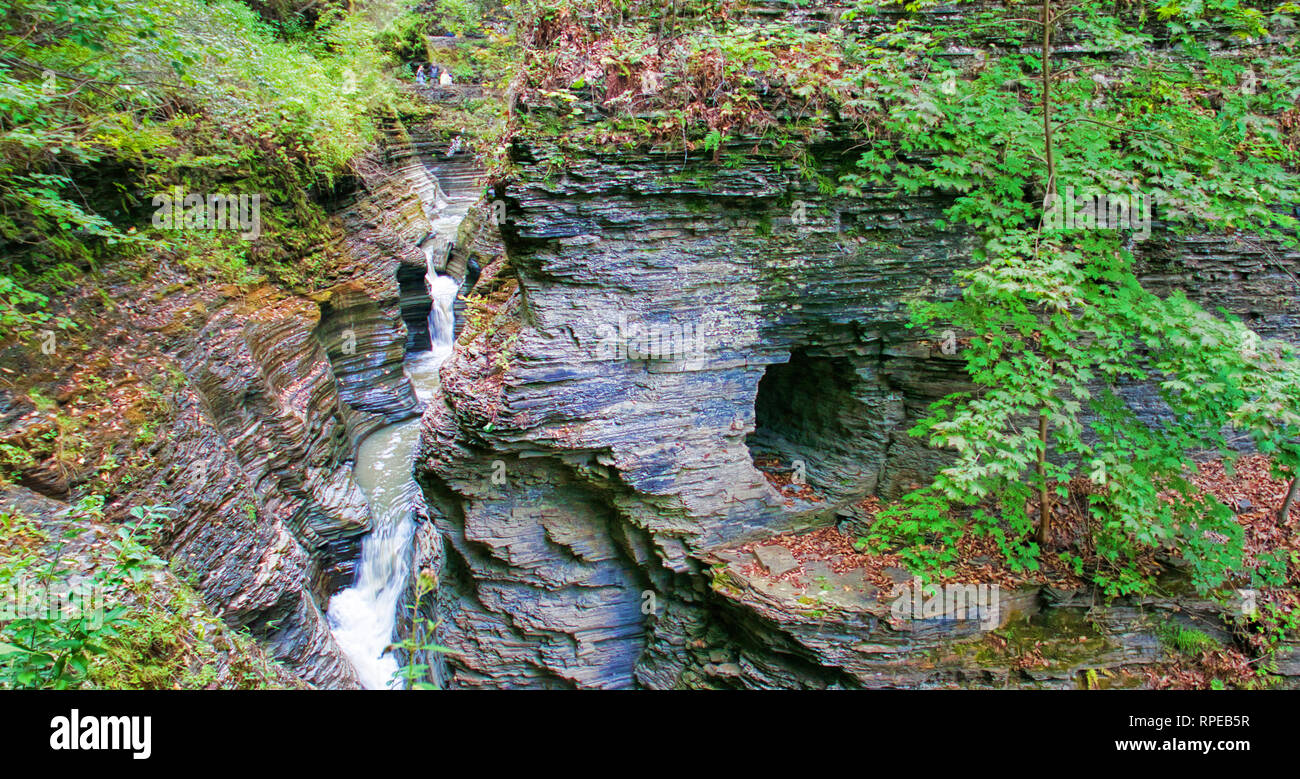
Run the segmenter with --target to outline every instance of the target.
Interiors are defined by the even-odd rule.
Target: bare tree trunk
[[[1047,172],[1046,192],[1044,202],[1044,208],[1056,191],[1056,174],[1051,113],[1052,108],[1050,59],[1051,55],[1051,0],[1042,0],[1042,20],[1043,32],[1041,57],[1042,81],[1043,123]],[[1039,500],[1040,522],[1038,532],[1038,542],[1040,549],[1045,548],[1049,541],[1051,530],[1051,499],[1046,476],[1046,457],[1049,438],[1048,418],[1045,408],[1040,414],[1038,425],[1040,447],[1037,463],[1037,475],[1039,483]]]
[[[1040,520],[1038,535],[1038,541],[1040,548],[1045,548],[1050,537],[1051,509],[1051,500],[1046,477],[1046,456],[1048,441],[1048,417],[1044,411],[1039,418],[1038,429],[1040,444],[1040,450],[1038,454],[1037,469],[1039,484],[1039,498]]]
[[[1054,154],[1052,119],[1051,73],[1050,60],[1052,50],[1051,45],[1051,0],[1043,0],[1042,13],[1043,36],[1042,41],[1042,58],[1043,120],[1045,143],[1045,155],[1047,170],[1046,199],[1050,199],[1056,192],[1056,170]]]
[[[1289,523],[1289,516],[1291,509],[1295,503],[1300,492],[1300,476],[1293,476],[1287,495],[1278,516],[1278,524],[1285,525]]]

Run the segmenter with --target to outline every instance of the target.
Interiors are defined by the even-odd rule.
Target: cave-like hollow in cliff
[[[756,467],[783,481],[790,479],[797,485],[803,480],[817,493],[838,482],[845,455],[857,448],[858,432],[846,423],[845,410],[859,406],[854,392],[857,375],[851,360],[842,357],[814,355],[803,349],[795,349],[788,361],[769,366],[760,380],[755,401],[755,430],[745,440]]]

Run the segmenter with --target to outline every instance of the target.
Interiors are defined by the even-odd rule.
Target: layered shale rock
[[[356,444],[377,427],[416,415],[421,409],[402,367],[408,344],[402,301],[420,300],[427,318],[429,294],[422,281],[428,259],[420,244],[448,214],[448,191],[463,201],[472,163],[466,154],[454,159],[423,153],[398,126],[385,146],[383,158],[361,166],[365,187],[360,195],[337,209],[339,239],[327,250],[338,255],[331,264],[337,284],[315,299],[255,300],[220,310],[210,316],[182,360],[194,403],[161,462],[176,464],[170,483],[181,488],[170,504],[182,509],[171,545],[175,558],[202,577],[204,594],[234,623],[247,625],[308,681],[326,686],[355,685],[353,671],[331,638],[323,613],[329,594],[351,581],[360,536],[369,528],[369,509],[350,472]],[[403,292],[400,279],[419,278],[419,293]]]
[[[360,177],[351,194],[333,204],[331,240],[313,251],[317,294],[296,294],[267,284],[236,289],[194,284],[177,268],[158,267],[146,290],[127,285],[116,291],[123,301],[106,318],[93,347],[115,354],[162,393],[157,416],[169,420],[156,434],[139,439],[149,466],[111,511],[153,503],[173,510],[160,542],[174,566],[229,625],[246,628],[305,681],[318,686],[356,687],[355,673],[332,637],[324,612],[330,594],[352,581],[360,538],[372,523],[366,500],[351,473],[357,444],[377,427],[416,416],[422,409],[402,366],[410,341],[404,319],[427,318],[429,292],[423,278],[430,264],[426,241],[443,220],[461,221],[477,194],[471,154],[445,154],[450,139],[417,128],[414,136],[394,121],[383,144],[356,165]],[[22,398],[4,397],[6,436],[41,418]],[[48,357],[19,349],[16,353],[52,375],[77,371],[60,353]],[[448,242],[435,266],[465,272],[467,254]]]
[[[837,571],[827,562],[809,562],[797,576],[777,577],[754,569],[743,554],[723,549],[709,573],[713,592],[725,602],[722,619],[732,626],[732,636],[723,645],[727,656],[735,658],[732,668],[690,656],[660,657],[648,665],[651,681],[714,687],[757,687],[778,683],[800,687],[882,688],[1001,688],[1010,686],[1031,688],[1134,687],[1143,684],[1148,667],[1174,658],[1166,643],[1172,626],[1199,631],[1224,642],[1230,639],[1222,627],[1224,607],[1189,597],[1134,598],[1101,605],[1087,589],[1063,590],[1036,586],[1015,588],[959,586],[927,592],[905,579],[885,591],[863,580],[861,571]],[[810,676],[792,672],[800,667],[824,670]],[[769,651],[753,651],[753,643]]]
[[[906,433],[933,400],[964,386],[962,360],[905,328],[908,300],[953,295],[953,272],[970,264],[972,237],[932,226],[949,201],[937,192],[904,199],[879,190],[859,198],[827,197],[750,139],[742,165],[629,154],[569,154],[563,171],[547,170],[561,150],[543,140],[516,141],[520,177],[497,193],[507,214],[502,230],[509,271],[516,279],[511,353],[498,364],[465,339],[444,368],[444,393],[427,414],[417,469],[446,548],[436,611],[444,625],[440,639],[458,652],[449,660],[453,683],[471,686],[874,686],[971,682],[967,665],[923,672],[895,647],[878,650],[890,660],[880,664],[844,642],[890,644],[854,615],[840,625],[803,617],[787,606],[717,591],[709,574],[717,550],[789,529],[835,524],[864,496],[897,497],[932,474],[942,458]],[[1158,235],[1137,247],[1148,283],[1163,290],[1182,288],[1204,303],[1237,313],[1262,334],[1294,337],[1300,302],[1292,281],[1300,256],[1264,252],[1243,240],[1208,237],[1177,239]],[[855,159],[847,145],[825,144],[811,151],[828,177]],[[775,490],[767,475],[788,478],[798,472],[812,494],[790,497]],[[1038,681],[1065,684],[1082,664]],[[1123,647],[1155,641],[1149,633],[1118,645]]]

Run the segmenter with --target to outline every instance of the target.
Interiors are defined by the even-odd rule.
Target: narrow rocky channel
[[[364,539],[356,581],[331,599],[328,611],[331,629],[342,650],[351,659],[363,684],[372,690],[389,687],[398,666],[387,649],[395,626],[397,603],[409,573],[409,550],[414,528],[412,516],[418,495],[411,473],[412,452],[419,435],[420,420],[415,418],[379,429],[362,441],[357,454],[355,477],[366,496],[375,526]],[[420,400],[426,403],[437,388],[439,368],[452,347],[452,309],[458,285],[450,276],[435,276],[430,329],[434,349],[409,356],[405,369]]]
[[[593,0],[345,2],[14,0],[3,62],[6,181],[0,259],[0,688],[185,689],[1180,689],[1300,687],[1300,40],[1291,3],[1110,5],[1044,0],[1033,23],[1019,3],[885,4],[822,0],[663,4]],[[38,633],[3,607],[32,585],[79,584],[93,573],[126,612],[93,643],[53,609]],[[357,711],[350,723],[387,728],[399,718]]]
[[[389,649],[397,622],[398,603],[409,578],[412,542],[415,528],[414,513],[422,499],[412,474],[413,451],[420,435],[421,419],[415,417],[379,429],[360,441],[353,476],[366,497],[373,523],[371,531],[365,537],[354,583],[331,598],[328,609],[329,626],[342,651],[351,660],[361,683],[370,690],[395,688],[398,662]],[[445,261],[472,197],[447,198],[439,185],[435,191],[433,231],[422,243],[426,256],[425,284],[431,304],[427,322],[430,350],[409,352],[403,367],[420,402],[427,405],[438,390],[440,368],[453,349],[455,337],[455,303],[462,282],[437,270],[440,261]]]

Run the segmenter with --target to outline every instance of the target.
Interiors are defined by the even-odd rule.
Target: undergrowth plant
[[[415,580],[414,596],[411,601],[409,633],[406,638],[393,645],[406,659],[394,675],[393,681],[400,683],[404,689],[425,690],[439,689],[435,671],[427,658],[432,654],[449,654],[454,651],[434,641],[438,622],[420,614],[420,602],[437,587],[437,576],[430,570],[421,570]]]
[[[161,524],[170,510],[151,506],[131,509],[132,522],[118,526],[110,543],[111,557],[89,573],[78,569],[77,561],[63,556],[68,539],[56,539],[46,552],[44,534],[28,521],[10,519],[23,524],[8,528],[8,532],[29,536],[32,543],[20,549],[9,548],[0,564],[0,591],[5,592],[7,613],[0,615],[0,689],[66,689],[86,684],[94,657],[105,653],[114,640],[139,624],[125,604],[129,591],[148,585],[146,579],[165,565],[147,545],[147,539]],[[79,517],[96,521],[103,519],[103,501],[93,496],[82,500],[74,510]],[[21,588],[33,588],[30,603],[8,598]],[[69,538],[80,534],[84,529],[73,523],[66,532]],[[79,598],[53,601],[53,595],[65,596],[71,592]]]
[[[321,244],[328,222],[318,201],[351,172],[351,163],[378,138],[377,115],[392,112],[396,97],[391,60],[379,47],[376,23],[393,24],[393,19],[328,7],[310,16],[310,25],[265,22],[251,7],[235,0],[14,0],[0,7],[0,244],[0,337],[75,326],[47,310],[51,294],[109,260],[161,253],[173,256],[199,277],[244,284],[267,272],[289,285],[310,285],[315,274],[292,263]],[[262,240],[249,242],[227,232],[159,230],[152,226],[153,198],[176,187],[186,193],[261,196]]]
[[[1197,490],[1188,478],[1196,453],[1232,456],[1234,430],[1273,457],[1279,473],[1297,474],[1300,422],[1300,375],[1294,346],[1262,338],[1235,317],[1208,312],[1180,291],[1157,294],[1139,282],[1140,242],[1148,224],[1108,220],[1109,213],[1062,221],[1059,204],[1083,191],[1154,201],[1164,241],[1189,232],[1231,237],[1244,232],[1265,245],[1258,256],[1268,263],[1268,245],[1296,246],[1296,219],[1282,204],[1300,202],[1295,147],[1279,129],[1278,113],[1299,95],[1292,40],[1273,49],[1261,81],[1244,75],[1252,65],[1212,55],[1206,36],[1264,39],[1269,21],[1287,28],[1282,17],[1232,2],[1122,7],[1093,1],[1059,6],[1047,0],[1037,8],[1037,54],[990,46],[959,70],[942,53],[973,30],[932,31],[903,55],[882,58],[872,69],[881,116],[855,171],[841,178],[845,194],[885,185],[907,195],[929,189],[949,193],[954,201],[939,226],[971,231],[980,239],[974,267],[958,274],[961,291],[957,300],[914,303],[914,325],[930,329],[949,327],[970,335],[963,355],[974,390],[947,396],[911,432],[956,457],[932,482],[881,514],[863,546],[901,551],[917,568],[944,572],[964,534],[995,537],[1014,570],[1036,570],[1046,552],[1055,552],[1114,596],[1154,585],[1153,553],[1175,553],[1189,564],[1192,581],[1203,593],[1242,575],[1242,529],[1229,508]],[[1079,546],[1061,550],[1052,526],[1056,503],[1084,478],[1089,526]],[[1135,405],[1134,385],[1154,387],[1162,406],[1154,414]],[[1014,24],[989,17],[978,34],[1010,41]],[[1058,37],[1069,38],[1069,58],[1052,45]]]

